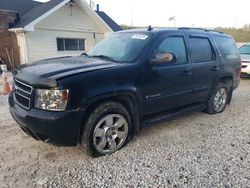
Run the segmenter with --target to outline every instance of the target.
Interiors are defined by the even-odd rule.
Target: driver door
[[[144,85],[142,89],[145,102],[144,105],[144,115],[146,115],[158,112],[167,110],[173,108],[183,106],[191,103],[192,95],[193,69],[191,64],[188,59],[187,50],[185,41],[185,37],[182,35],[175,36],[166,36],[160,39],[158,47],[156,47],[155,51],[154,56],[158,53],[170,52],[174,54],[176,59],[175,62],[161,63],[153,63],[151,62],[149,67],[144,73]]]

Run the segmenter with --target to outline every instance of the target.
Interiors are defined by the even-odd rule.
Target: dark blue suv
[[[44,60],[20,66],[14,73],[13,91],[9,97],[10,113],[24,131],[35,139],[66,146],[74,146],[80,143],[82,148],[90,155],[95,156],[113,153],[126,144],[134,133],[138,133],[142,127],[164,121],[182,114],[199,110],[203,110],[210,114],[214,114],[222,112],[231,100],[234,89],[238,87],[240,79],[241,68],[239,52],[232,37],[219,32],[203,29],[180,28],[176,29],[167,29],[129,30],[111,34],[95,46],[92,50],[77,57],[66,57]]]

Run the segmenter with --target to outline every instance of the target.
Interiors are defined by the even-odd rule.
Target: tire
[[[129,140],[131,135],[132,127],[132,123],[130,115],[126,108],[121,104],[117,102],[105,102],[100,105],[94,109],[87,120],[83,130],[82,139],[82,146],[86,154],[92,156],[98,156],[102,155],[111,154],[122,148]]]
[[[213,90],[209,98],[207,103],[207,107],[206,112],[211,115],[214,114],[220,113],[224,111],[226,107],[228,100],[229,95],[229,91],[227,85],[221,82],[219,82]]]

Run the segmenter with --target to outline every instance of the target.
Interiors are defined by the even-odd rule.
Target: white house
[[[114,22],[109,16],[99,10],[95,11],[91,8],[85,0],[52,0],[46,3],[39,3],[20,15],[16,22],[10,27],[9,31],[16,33],[18,45],[20,50],[20,60],[21,64],[31,62],[42,59],[64,56],[70,56],[79,55],[84,51],[89,49],[107,34],[121,29],[121,27]],[[33,1],[31,0],[21,0],[24,1]]]

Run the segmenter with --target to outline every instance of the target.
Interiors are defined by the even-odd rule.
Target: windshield
[[[89,56],[102,58],[106,58],[114,61],[121,62],[130,62],[136,59],[140,54],[147,44],[150,38],[148,34],[140,33],[113,33],[101,41],[90,50],[87,54]]]
[[[250,45],[245,45],[241,47],[240,47],[239,51],[240,49],[240,54],[250,54]]]

